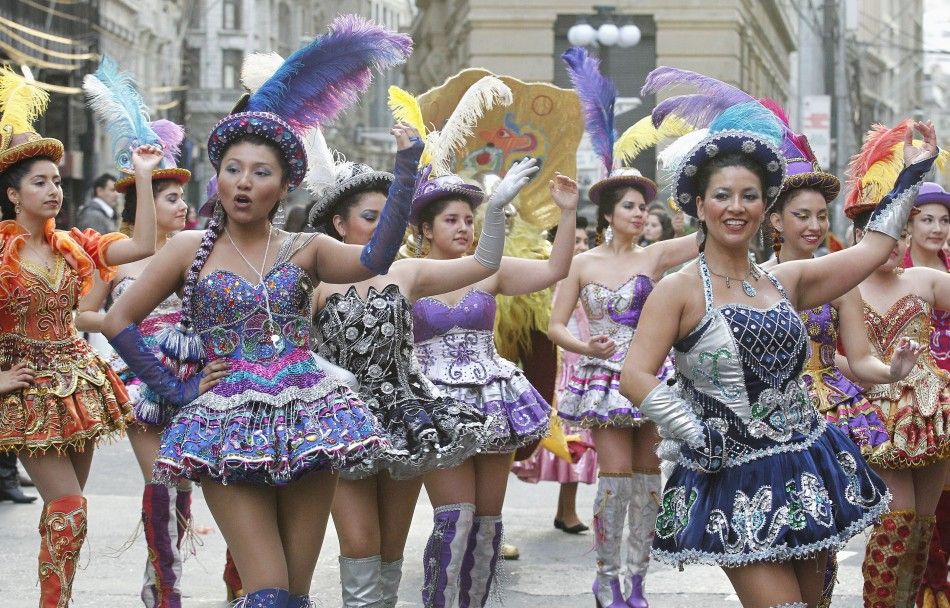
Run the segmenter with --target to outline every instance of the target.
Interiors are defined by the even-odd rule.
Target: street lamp
[[[573,46],[588,46],[594,44],[606,47],[618,46],[624,48],[635,46],[641,41],[641,31],[636,25],[629,23],[619,27],[613,22],[612,16],[617,7],[597,5],[593,7],[598,17],[605,21],[595,30],[583,17],[568,30],[567,36],[569,43]]]

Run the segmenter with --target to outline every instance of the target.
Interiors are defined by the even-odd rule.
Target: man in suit
[[[105,173],[97,178],[93,185],[93,198],[79,209],[77,220],[77,226],[81,229],[91,228],[102,234],[117,231],[119,224],[119,217],[116,209],[119,196],[115,189],[116,178],[112,174]]]

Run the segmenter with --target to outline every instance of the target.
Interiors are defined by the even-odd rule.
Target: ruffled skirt
[[[440,396],[419,396],[410,394],[401,399],[388,399],[386,405],[374,398],[366,399],[365,404],[381,425],[389,445],[376,455],[340,472],[344,479],[362,479],[386,470],[393,479],[410,479],[434,469],[452,468],[460,464],[484,446],[485,417],[474,406]],[[381,394],[381,388],[361,386],[362,395]],[[395,388],[390,384],[388,388],[391,392]]]
[[[871,402],[880,418],[885,421],[886,429],[890,439],[873,449],[867,458],[870,463],[888,469],[902,469],[924,467],[946,458],[950,456],[950,388],[945,387],[941,390],[932,412],[923,411],[914,396],[913,390],[909,387],[904,387],[899,399],[876,398]]]
[[[806,439],[800,451],[778,453],[725,469],[716,474],[708,474],[677,465],[664,488],[652,551],[654,558],[669,564],[703,563],[725,567],[737,567],[764,561],[780,562],[804,557],[826,549],[835,550],[870,525],[889,507],[890,495],[884,483],[867,465],[853,442],[835,427],[829,426],[809,444]]]
[[[61,452],[67,449],[83,450],[89,441],[95,442],[122,432],[132,419],[128,395],[122,382],[106,362],[99,357],[88,343],[78,336],[61,341],[33,341],[13,336],[14,344],[4,343],[4,350],[12,348],[16,359],[27,362],[37,373],[32,387],[0,395],[0,451],[24,450],[30,453],[41,453],[51,449]]]
[[[487,418],[481,434],[480,451],[487,453],[509,453],[538,441],[546,435],[549,422],[550,406],[519,370],[509,378],[496,378],[483,385],[455,385],[433,382],[445,395],[457,402],[475,407]]]
[[[864,455],[869,454],[873,448],[888,441],[888,435],[884,424],[879,418],[875,409],[862,394],[861,389],[845,378],[837,368],[831,368],[815,371],[804,371],[802,377],[811,398],[817,410],[823,414],[828,422],[836,426],[856,444]]]
[[[213,389],[178,411],[164,432],[154,472],[155,481],[173,485],[181,478],[199,481],[205,476],[223,483],[246,483],[262,485],[284,485],[309,473],[350,468],[375,455],[388,445],[376,420],[354,393],[330,379],[318,368],[307,350],[301,348],[281,359],[280,364],[265,367],[240,360],[232,360],[230,374]]]

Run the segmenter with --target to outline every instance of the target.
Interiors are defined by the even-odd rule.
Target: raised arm
[[[662,241],[658,241],[646,247],[644,251],[650,253],[656,260],[654,266],[656,275],[662,275],[672,268],[696,258],[699,253],[697,241],[694,235],[688,235]]]
[[[573,257],[577,204],[579,196],[576,182],[567,176],[557,174],[550,184],[550,192],[555,203],[561,210],[557,231],[549,260],[528,260],[506,256],[502,259],[497,278],[497,292],[503,295],[513,296],[531,293],[550,287],[568,275]]]
[[[110,284],[102,281],[98,274],[94,274],[93,285],[89,292],[80,299],[78,306],[78,313],[75,320],[75,326],[79,332],[101,333],[101,324],[106,315],[101,311],[109,295]]]
[[[105,252],[105,262],[110,266],[116,266],[140,260],[154,254],[156,237],[155,208],[152,186],[152,171],[158,167],[163,157],[161,147],[146,144],[133,150],[133,165],[135,172],[136,196],[136,213],[132,238],[115,241]]]
[[[913,145],[913,133],[909,128],[904,141],[904,168],[898,177],[894,187],[875,208],[867,225],[864,237],[854,246],[839,252],[813,259],[784,263],[777,266],[773,272],[793,295],[795,307],[799,310],[815,307],[836,299],[855,287],[886,261],[909,218],[917,192],[925,175],[932,167],[937,151],[935,130],[931,123],[916,122],[913,127],[923,135],[924,143],[918,147]]]
[[[860,294],[857,289],[852,289],[839,300],[839,332],[847,359],[850,372],[862,385],[883,384],[894,382],[904,378],[911,370],[920,351],[908,340],[902,343],[889,365],[885,363],[873,355],[868,340]]]

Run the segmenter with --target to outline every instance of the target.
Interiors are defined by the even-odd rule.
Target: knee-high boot
[[[287,608],[314,608],[314,604],[310,600],[309,596],[305,595],[291,595],[287,604]]]
[[[897,605],[910,607],[914,605],[923,577],[927,560],[929,547],[935,524],[935,516],[916,514],[914,531],[909,542],[906,557],[900,568],[896,593]]]
[[[41,540],[39,556],[40,608],[67,608],[71,597],[71,589],[81,548],[86,536],[87,528],[87,503],[83,496],[74,495],[62,497],[51,501],[44,506],[39,526]]]
[[[288,608],[290,599],[290,595],[287,590],[274,588],[266,588],[251,592],[242,597],[233,604],[231,608]]]
[[[866,545],[866,551],[862,569],[864,580],[863,596],[865,608],[906,608],[909,604],[898,604],[898,584],[907,566],[909,547],[916,525],[916,512],[907,510],[886,512],[873,528]]]
[[[950,561],[950,489],[945,487],[940,499],[935,515],[936,519],[936,524],[932,538],[923,581],[917,595],[917,607],[922,608],[950,608],[950,582],[948,582],[948,561]]]
[[[832,550],[828,553],[821,594],[816,608],[830,608],[834,588],[837,581],[838,566],[837,555],[836,551]]]
[[[160,484],[147,484],[143,493],[142,517],[147,545],[148,556],[141,598],[146,608],[181,608],[181,594],[180,587],[181,565],[179,529],[176,502],[176,490]]]
[[[649,566],[650,554],[659,508],[659,499],[661,490],[659,473],[652,473],[635,472],[631,479],[631,496],[628,511],[627,573],[629,584],[627,592],[627,605],[631,608],[648,608],[648,603],[645,597],[644,588],[646,574]]]
[[[434,527],[424,552],[424,582],[422,592],[424,608],[452,608],[456,605],[459,589],[459,574],[474,519],[474,505],[470,503],[461,503],[437,507],[434,512]]]
[[[339,556],[343,608],[381,608],[382,604],[381,573],[381,558],[378,554],[370,557],[362,558],[351,558],[343,556]]]
[[[503,531],[502,516],[477,516],[474,521],[462,565],[460,580],[459,608],[480,608],[485,607],[495,576]]]
[[[594,505],[593,523],[596,537],[597,573],[592,589],[595,599],[597,608],[628,608],[622,591],[620,576],[621,572],[620,555],[624,526],[630,501],[632,483],[630,474],[609,474],[601,473]]]
[[[398,597],[398,592],[402,575],[402,570],[403,560],[399,559],[391,562],[382,562],[381,567],[380,576],[383,600],[382,608],[395,608]]]
[[[175,502],[178,536],[177,546],[180,553],[186,535],[191,527],[192,509],[192,491],[190,487],[187,489],[177,489]]]

